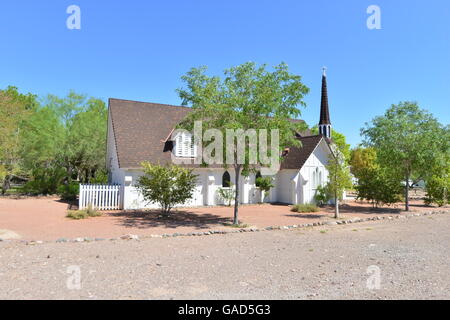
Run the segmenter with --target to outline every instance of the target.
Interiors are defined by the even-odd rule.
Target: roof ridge
[[[168,104],[153,102],[149,102],[134,100],[126,99],[112,98],[107,99],[110,101],[113,100],[127,102],[131,102],[145,104],[150,104],[163,106],[167,106],[181,108],[186,108],[191,109],[191,107],[179,105]]]

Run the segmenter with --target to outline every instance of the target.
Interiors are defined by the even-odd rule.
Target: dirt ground
[[[0,198],[0,238],[7,239],[40,240],[55,240],[59,238],[74,238],[79,237],[102,238],[112,238],[127,234],[145,235],[171,233],[185,233],[189,232],[226,229],[231,228],[223,225],[232,222],[233,209],[229,207],[183,208],[175,210],[170,219],[160,219],[158,211],[123,211],[105,212],[103,216],[81,220],[73,220],[65,217],[67,212],[68,204],[52,197],[18,199],[10,198]],[[240,207],[240,221],[251,227],[281,226],[308,223],[326,219],[333,219],[333,207],[328,207],[317,213],[295,213],[290,211],[290,206],[282,205],[260,204],[262,205],[245,205]],[[348,201],[341,206],[341,213],[343,217],[349,217],[386,214],[391,215],[404,213],[402,204],[392,207],[386,207],[379,209],[373,209],[371,205],[363,202]],[[421,201],[412,201],[411,211],[418,211],[433,210],[436,208],[424,206]]]
[[[229,234],[219,234],[202,237],[149,238],[138,241],[131,240],[58,243],[50,242],[32,246],[16,242],[0,242],[0,299],[450,299],[450,232],[450,213],[409,218],[366,222],[348,225],[338,225],[276,231]]]

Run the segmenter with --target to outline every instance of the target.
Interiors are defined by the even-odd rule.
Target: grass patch
[[[320,230],[320,233],[324,234],[327,233],[328,230]]]
[[[357,232],[358,230],[359,229],[354,229],[351,231]]]
[[[238,224],[228,223],[224,223],[223,225],[228,227],[235,228],[248,228],[249,226],[250,225],[241,222]]]
[[[316,205],[310,204],[295,204],[291,209],[292,212],[306,213],[317,212],[319,211],[319,209]]]
[[[91,217],[97,217],[102,215],[102,213],[98,211],[97,211],[90,206],[86,209],[82,210],[69,210],[66,216],[68,218],[70,218],[76,220],[85,219]]]

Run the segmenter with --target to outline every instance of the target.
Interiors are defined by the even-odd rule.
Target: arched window
[[[258,171],[255,176],[255,183],[256,187],[259,187],[259,183],[258,179],[261,178],[262,178],[261,172],[259,171]]]
[[[318,168],[315,168],[313,172],[312,183],[312,188],[315,189],[322,183],[321,178],[321,173]]]
[[[318,185],[321,186],[323,185],[322,172],[323,171],[319,171],[319,178]]]
[[[231,182],[230,173],[229,175],[228,171],[225,171],[222,177],[222,187],[229,187],[231,186]]]

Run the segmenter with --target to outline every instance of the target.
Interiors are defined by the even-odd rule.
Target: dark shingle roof
[[[171,131],[186,115],[189,111],[189,108],[185,107],[133,101],[116,99],[109,99],[109,109],[113,127],[117,153],[120,168],[139,168],[142,161],[150,161],[156,163],[167,163],[171,161],[170,152],[164,152],[165,141]]]
[[[321,135],[316,135],[312,136],[305,136],[298,138],[301,141],[302,145],[301,147],[293,147],[289,148],[287,155],[283,159],[281,165],[281,169],[301,169],[309,157],[315,149],[322,139],[324,137]]]
[[[163,152],[168,149],[165,141],[177,124],[190,112],[190,108],[181,106],[177,106],[162,104],[141,102],[111,98],[109,101],[109,115],[111,119],[119,164],[120,168],[139,168],[142,161],[150,161],[154,163],[166,164],[171,162],[171,152]],[[311,136],[309,130],[301,133],[298,137],[303,146],[300,148],[290,148],[289,152],[282,163],[281,169],[300,169],[323,137],[319,135]]]

